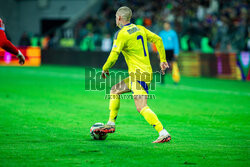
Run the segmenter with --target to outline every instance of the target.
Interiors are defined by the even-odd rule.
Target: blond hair
[[[129,7],[125,6],[121,7],[117,10],[116,15],[117,13],[117,15],[122,17],[122,19],[126,21],[130,21],[130,20],[132,16],[132,11]]]

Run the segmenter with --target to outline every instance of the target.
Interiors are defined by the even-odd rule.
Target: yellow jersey
[[[114,39],[112,50],[106,62],[103,67],[104,72],[105,71],[112,67],[115,63],[117,61],[118,57],[121,52],[124,56],[127,64],[130,77],[134,78],[140,81],[152,81],[152,68],[150,62],[148,48],[148,42],[154,43],[156,46],[159,53],[161,62],[166,62],[166,57],[164,47],[162,40],[159,36],[148,30],[145,27],[129,23],[125,25],[115,34]]]

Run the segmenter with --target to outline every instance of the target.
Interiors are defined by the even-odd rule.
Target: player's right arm
[[[102,69],[103,70],[102,73],[102,77],[105,78],[106,78],[106,75],[105,74],[109,75],[109,70],[116,62],[119,56],[119,55],[123,48],[125,44],[124,45],[125,41],[123,36],[119,31],[115,34],[114,39],[113,46],[109,56],[107,60]]]
[[[22,65],[25,63],[25,58],[21,52],[21,51],[16,48],[7,38],[5,32],[5,30],[3,22],[0,17],[0,47],[7,51],[8,52],[17,56],[19,60],[19,64]]]
[[[166,60],[166,55],[165,50],[162,39],[161,37],[150,31],[144,27],[142,26],[137,26],[142,29],[143,29],[146,34],[147,40],[148,41],[155,44],[157,49],[159,53],[160,59],[160,63],[161,69],[163,74],[165,74],[166,67],[167,68],[169,68],[169,66]]]

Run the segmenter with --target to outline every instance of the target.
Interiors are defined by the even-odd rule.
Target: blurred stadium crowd
[[[163,22],[166,20],[170,22],[178,34],[180,41],[181,50],[186,51],[201,51],[205,53],[210,53],[215,50],[224,51],[231,51],[250,50],[250,32],[249,21],[250,23],[248,0],[242,0],[223,1],[215,0],[177,0],[173,1],[167,0],[157,0],[153,1],[149,0],[106,0],[102,5],[99,11],[96,15],[87,15],[73,26],[71,31],[62,29],[60,36],[51,33],[43,39],[44,40],[40,43],[44,48],[51,47],[67,47],[78,48],[85,51],[96,51],[94,50],[110,51],[112,44],[112,37],[118,29],[115,24],[115,11],[121,6],[125,5],[130,7],[133,11],[133,18],[132,22],[138,25],[143,25],[154,32],[159,33],[162,29]],[[31,45],[38,45],[40,40],[36,39],[39,37],[31,37]],[[20,39],[20,44],[28,44],[27,40],[28,36],[24,33],[24,38]]]

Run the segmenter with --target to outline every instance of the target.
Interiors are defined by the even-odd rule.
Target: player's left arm
[[[109,75],[109,70],[116,62],[118,58],[120,53],[122,50],[124,46],[124,42],[125,42],[124,38],[122,34],[117,34],[119,33],[115,34],[113,46],[109,56],[107,60],[102,69],[103,70],[102,73],[102,77],[105,78],[106,78],[106,74]]]
[[[166,55],[162,39],[161,37],[150,31],[144,27],[142,26],[138,26],[139,28],[143,28],[145,33],[146,33],[147,41],[148,41],[155,44],[157,49],[159,53],[161,63],[162,62],[166,62]]]
[[[169,68],[169,66],[166,60],[166,55],[165,50],[162,39],[161,37],[150,31],[144,27],[143,26],[139,26],[139,28],[143,28],[146,34],[147,38],[148,41],[155,44],[157,49],[159,53],[160,59],[160,65],[163,76],[165,73],[166,68]]]

